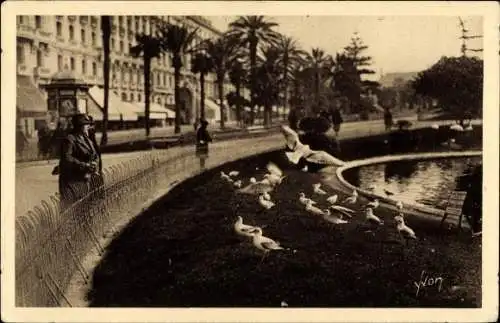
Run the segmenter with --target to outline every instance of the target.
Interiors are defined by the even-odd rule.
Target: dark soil
[[[275,152],[232,163],[205,173],[182,183],[142,215],[129,224],[107,249],[107,253],[95,270],[91,290],[88,295],[91,307],[279,307],[283,300],[293,307],[481,307],[481,239],[472,240],[469,233],[438,229],[436,224],[410,217],[406,221],[415,231],[420,240],[401,243],[394,224],[392,211],[376,209],[375,213],[387,223],[368,234],[361,209],[365,199],[352,208],[361,211],[347,224],[336,226],[306,212],[298,200],[298,193],[303,190],[309,197],[313,194],[311,185],[318,181],[318,175],[297,171],[286,164],[282,152]],[[277,205],[269,211],[264,211],[253,196],[236,194],[234,188],[220,178],[220,170],[240,170],[240,175],[247,183],[250,176],[261,178],[265,164],[272,160],[283,168],[288,177],[271,195]],[[271,253],[259,267],[261,253],[252,246],[251,241],[237,236],[233,230],[233,224],[237,215],[243,216],[245,223],[264,226],[264,235],[281,242],[283,246],[296,250]],[[415,283],[420,282],[423,271],[430,278],[443,277],[442,290],[435,286],[421,287],[417,297]],[[314,197],[325,207],[324,198]]]

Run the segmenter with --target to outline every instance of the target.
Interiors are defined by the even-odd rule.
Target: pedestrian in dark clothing
[[[391,111],[390,113],[390,109],[387,108],[384,113],[384,122],[386,131],[390,131],[392,127],[393,123],[393,117]]]
[[[196,155],[199,157],[200,161],[200,168],[203,169],[205,168],[205,162],[208,157],[209,150],[208,143],[213,141],[207,129],[208,123],[206,120],[201,120],[200,123],[200,127],[199,127],[197,132],[196,151]]]
[[[336,108],[334,108],[331,114],[332,121],[333,125],[333,128],[335,132],[335,135],[338,136],[340,129],[341,124],[343,123],[343,119],[341,115],[340,110]]]
[[[97,142],[96,133],[95,123],[92,117],[88,116],[90,123],[88,131],[89,137],[93,144],[96,150],[98,157],[98,172],[92,174],[91,179],[91,189],[93,190],[98,189],[102,189],[98,193],[99,198],[104,196],[102,191],[104,183],[103,172],[103,168],[101,152],[100,146]]]
[[[38,149],[39,157],[44,159],[49,157],[51,140],[52,133],[46,125],[44,125],[38,129]]]
[[[297,109],[291,109],[288,116],[289,125],[291,129],[296,130],[297,130],[299,118],[298,117],[298,112],[295,110]]]
[[[474,167],[470,174],[466,176],[466,188],[467,194],[463,206],[463,212],[468,220],[470,224],[472,229],[473,235],[480,235],[482,231],[481,227],[482,217],[482,164]]]
[[[21,128],[22,127],[18,125],[16,129],[16,152],[17,154],[22,155],[26,146],[27,144],[28,146],[28,141],[25,134],[24,133]]]
[[[59,187],[61,202],[61,209],[65,209],[72,204],[89,193],[91,189],[90,183],[93,176],[99,175],[100,159],[98,149],[90,137],[88,132],[91,122],[85,114],[80,114],[72,117],[73,130],[65,137],[62,143],[60,160],[59,165]]]

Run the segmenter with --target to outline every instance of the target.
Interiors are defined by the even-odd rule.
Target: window
[[[43,55],[44,55],[42,50],[40,49],[38,49],[36,53],[37,67],[43,67]]]
[[[161,85],[161,77],[160,73],[157,73],[157,81],[158,85]]]
[[[130,101],[134,102],[133,101],[135,100],[134,95],[132,92],[130,96]]]
[[[135,20],[135,31],[138,32],[139,32],[139,20],[138,19],[140,18],[137,18],[136,22]]]
[[[75,69],[75,60],[72,56],[72,58],[70,58],[70,67],[73,72]]]
[[[86,75],[87,71],[87,66],[86,61],[84,58],[82,61],[82,74],[85,75]]]
[[[115,39],[113,38],[111,38],[111,47],[110,45],[112,52],[115,48]]]
[[[58,65],[58,70],[61,71],[63,70],[63,57],[62,55],[58,55],[57,59]]]
[[[124,91],[121,95],[121,100],[123,101],[127,101],[127,95]]]
[[[71,24],[69,27],[69,36],[70,40],[74,40],[74,28]]]
[[[166,86],[167,84],[167,77],[166,73],[163,73],[163,85]]]
[[[92,45],[95,46],[96,44],[96,34],[97,33],[93,32],[91,34],[92,41]]]
[[[42,27],[42,17],[37,15],[36,17],[35,15],[35,25],[37,29],[41,29]]]
[[[16,50],[17,56],[17,63],[20,64],[24,64],[25,62],[25,55],[24,48],[22,44],[17,44]]]
[[[92,64],[92,75],[95,76],[97,75],[97,65],[94,61]]]
[[[81,29],[81,43],[84,44],[86,43],[86,33],[84,29]]]
[[[124,17],[120,16],[118,18],[118,23],[119,27],[121,27],[123,22],[123,18]]]
[[[22,16],[18,16],[19,18],[19,24],[24,24],[24,17]]]
[[[137,101],[140,102],[141,102],[142,98],[141,94],[138,94],[138,96]]]
[[[57,35],[58,37],[62,37],[62,24],[61,22],[57,22],[56,25],[56,29]]]
[[[120,47],[120,53],[124,53],[124,45],[123,41],[120,41],[119,45]]]

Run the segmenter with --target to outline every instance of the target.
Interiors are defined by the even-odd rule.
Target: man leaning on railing
[[[91,190],[91,182],[94,182],[95,177],[100,176],[101,160],[98,148],[90,137],[89,132],[92,122],[86,114],[79,114],[72,117],[72,121],[73,129],[63,140],[59,166],[59,187],[61,202],[61,209],[64,209],[79,199],[88,194]]]

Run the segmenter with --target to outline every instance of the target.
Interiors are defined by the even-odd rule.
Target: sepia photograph
[[[494,2],[327,2],[117,1],[8,1],[2,13],[2,286],[3,322],[201,321],[239,322],[342,321],[341,310],[357,321],[495,321],[498,317],[498,193],[499,28],[498,5]],[[113,309],[104,316],[98,309]]]

